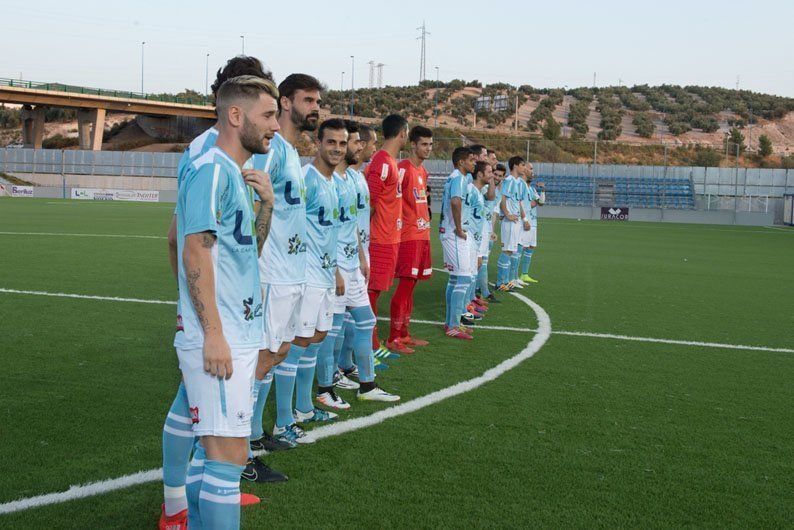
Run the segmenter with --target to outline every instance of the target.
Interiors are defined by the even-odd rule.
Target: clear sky
[[[415,84],[419,77],[418,25],[427,22],[427,77],[435,80],[435,66],[439,66],[442,81],[455,78],[546,87],[590,86],[597,71],[597,86],[670,83],[735,87],[738,74],[740,88],[794,97],[794,0],[724,1],[590,1],[546,2],[490,0],[484,2],[419,0],[347,2],[297,0],[292,2],[176,0],[113,2],[93,0],[42,1],[3,3],[0,9],[0,76],[128,90],[141,90],[141,44],[144,40],[144,87],[146,92],[174,92],[187,88],[204,91],[206,53],[209,57],[210,84],[215,70],[234,54],[240,53],[244,34],[246,53],[259,57],[274,71],[277,81],[295,71],[314,74],[333,89],[339,87],[343,70],[346,88],[351,82],[351,55],[355,55],[355,87],[368,86],[368,60],[384,63],[385,85]]]

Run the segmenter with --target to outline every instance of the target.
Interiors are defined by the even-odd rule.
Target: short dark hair
[[[346,119],[344,121],[346,129],[349,134],[358,133],[360,133],[360,125],[356,122],[352,120]]]
[[[505,165],[501,163],[498,163],[495,168],[494,171],[501,171],[506,173],[507,171]]]
[[[487,167],[491,166],[488,162],[479,161],[475,163],[475,167],[473,173],[474,177],[475,176],[481,173],[484,175]]]
[[[227,80],[222,84],[218,90],[217,96],[216,111],[219,117],[223,115],[233,103],[242,100],[254,100],[264,93],[278,100],[278,93],[277,89],[272,81],[256,76],[237,76]]]
[[[417,142],[421,138],[432,138],[433,134],[432,130],[426,127],[419,125],[412,127],[409,133],[409,142]]]
[[[280,96],[292,99],[295,93],[299,90],[303,90],[307,91],[314,90],[322,91],[323,87],[319,80],[311,75],[299,73],[293,73],[286,77],[278,86]],[[279,109],[281,109],[280,98],[279,99]]]
[[[340,130],[347,131],[345,120],[338,118],[333,118],[325,120],[321,123],[318,130],[317,137],[320,140],[322,140],[324,136],[324,131],[327,129],[336,130]]]
[[[482,154],[482,150],[487,149],[484,145],[480,144],[474,144],[469,146],[469,148],[474,155],[475,153],[475,156]]]
[[[521,164],[525,162],[524,158],[520,156],[512,156],[508,161],[508,165],[510,170],[512,171],[515,166]]]
[[[227,80],[236,77],[247,75],[258,77],[274,82],[272,72],[265,70],[261,62],[258,58],[250,56],[240,55],[228,60],[226,64],[222,69],[218,69],[214,83],[211,86],[213,97],[216,97],[218,91],[223,83]]]
[[[473,154],[470,148],[466,147],[458,147],[453,150],[452,156],[452,160],[453,166],[457,166],[460,162],[469,156]]]
[[[385,141],[386,140],[397,137],[408,125],[406,118],[397,114],[391,114],[382,120],[382,130]]]
[[[368,142],[372,139],[374,131],[372,127],[368,125],[363,123],[358,123],[360,139],[364,141],[364,142]]]
[[[496,154],[495,150],[489,149],[490,148],[486,149],[488,155],[495,154]]]

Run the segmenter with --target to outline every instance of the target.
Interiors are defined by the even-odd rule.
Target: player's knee
[[[208,460],[234,463],[236,465],[245,465],[248,457],[248,439],[241,437],[236,438],[215,436],[203,436],[200,441],[205,450]]]
[[[321,342],[325,339],[329,332],[325,331],[316,331],[314,337],[313,336],[311,340],[311,344],[316,344]]]

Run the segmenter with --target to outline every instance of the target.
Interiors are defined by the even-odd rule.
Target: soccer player
[[[461,329],[461,315],[464,310],[466,293],[471,279],[471,257],[469,236],[464,228],[464,222],[469,216],[467,196],[467,176],[475,168],[474,155],[468,147],[458,147],[453,151],[452,160],[455,169],[445,183],[442,198],[442,207],[439,231],[444,257],[444,266],[450,274],[446,291],[446,307],[445,332],[447,336],[459,339],[472,340],[473,336]]]
[[[262,303],[257,260],[270,229],[274,198],[271,184],[264,172],[243,168],[253,153],[266,153],[278,126],[276,118],[278,92],[272,82],[253,76],[240,76],[224,81],[217,94],[218,135],[215,146],[191,163],[178,192],[177,225],[179,292],[178,319],[181,323],[174,340],[187,394],[193,433],[200,438],[189,467],[187,480],[188,526],[192,528],[240,528],[240,477],[247,459],[252,407],[252,382],[259,349],[263,342]],[[253,191],[258,195],[259,207],[255,214]]]
[[[428,346],[428,341],[412,337],[409,331],[410,319],[413,307],[414,290],[418,281],[429,279],[432,273],[432,266],[430,246],[430,221],[426,187],[428,174],[422,163],[431,156],[433,144],[432,131],[424,126],[414,126],[409,133],[409,140],[411,147],[411,156],[397,164],[402,178],[402,209],[403,223],[395,276],[400,280],[391,301],[390,324],[390,336],[386,345],[388,349],[400,353],[414,353],[413,347]]]
[[[282,130],[275,136],[268,156],[254,156],[254,167],[269,174],[274,185],[275,201],[272,232],[260,259],[260,273],[265,301],[264,318],[266,344],[260,355],[256,373],[255,390],[256,398],[251,446],[255,450],[261,448],[260,440],[263,433],[262,422],[263,411],[272,380],[276,378],[277,419],[273,431],[274,438],[294,447],[299,443],[311,443],[311,439],[295,422],[287,424],[290,418],[298,362],[310,344],[321,341],[324,336],[318,313],[312,314],[312,307],[316,311],[323,300],[318,290],[307,293],[307,225],[304,178],[298,151],[294,146],[302,131],[315,131],[318,125],[322,86],[318,80],[310,75],[295,73],[284,79],[279,86],[279,124]]]
[[[366,176],[371,198],[371,234],[369,252],[371,273],[368,293],[372,310],[377,316],[377,302],[381,293],[390,289],[394,278],[402,228],[402,196],[401,177],[398,170],[396,158],[408,140],[408,124],[405,118],[395,113],[386,117],[382,122],[383,146],[373,157],[367,169]],[[376,325],[372,335],[373,351],[380,348]]]
[[[489,150],[489,160],[488,164],[491,168],[491,177],[486,181],[485,185],[481,190],[484,200],[483,210],[484,218],[482,233],[482,241],[479,254],[480,260],[480,264],[477,273],[477,286],[481,299],[491,303],[499,303],[500,302],[490,290],[488,283],[488,265],[490,252],[495,236],[494,228],[495,226],[495,210],[498,206],[499,196],[498,192],[500,181],[497,181],[497,176],[496,165],[491,165],[490,155],[494,152]],[[503,177],[504,171],[501,172]]]
[[[533,184],[535,177],[533,167],[531,163],[527,163],[527,169],[526,180],[528,187],[528,193],[527,197],[528,203],[529,221],[531,226],[530,230],[522,234],[521,245],[523,249],[520,260],[521,275],[520,280],[526,283],[537,283],[539,282],[528,274],[533,254],[537,244],[537,207],[545,204],[545,187],[544,183],[539,183],[536,188]]]
[[[468,180],[466,198],[469,214],[468,219],[463,223],[470,240],[469,244],[471,280],[466,293],[466,312],[462,317],[463,324],[472,323],[476,320],[481,320],[487,310],[487,306],[475,298],[476,279],[481,261],[479,257],[479,252],[482,241],[482,227],[484,223],[484,199],[481,191],[482,185],[478,186],[475,184],[477,179],[477,169],[479,168],[481,174],[487,163],[482,161],[477,161],[472,175],[467,175]],[[482,174],[478,177],[482,179]]]
[[[472,263],[474,267],[473,272],[473,280],[469,290],[472,306],[470,310],[482,313],[488,309],[487,272],[487,261],[490,248],[490,230],[493,206],[496,200],[493,179],[493,171],[489,162],[477,162],[474,171],[474,179],[471,185],[471,195],[475,198],[472,202],[472,213],[470,219],[470,225],[476,246]],[[486,281],[486,292],[481,292],[481,298],[474,297],[481,271],[485,271]]]
[[[518,260],[517,249],[522,230],[529,230],[530,226],[524,212],[521,202],[523,196],[520,185],[525,174],[526,166],[524,159],[519,156],[514,156],[509,159],[508,164],[511,174],[503,180],[502,187],[502,196],[500,204],[500,211],[503,217],[501,227],[502,252],[498,261],[497,281],[498,291],[509,291],[513,289],[510,282],[514,269],[517,273]]]
[[[177,393],[164,424],[162,440],[164,501],[160,524],[161,528],[169,525],[178,530],[180,520],[186,525],[186,516],[187,502],[185,494],[185,481],[191,453],[195,442],[191,427],[190,415],[184,383],[180,383]],[[224,68],[218,70],[212,89],[213,98],[216,98],[218,89],[228,79],[242,75],[251,75],[272,81],[272,73],[264,70],[261,63],[257,58],[248,56],[238,56],[228,60]],[[179,162],[177,177],[177,189],[183,180],[193,161],[214,146],[218,136],[218,129],[214,125],[191,142]],[[174,276],[178,280],[177,210],[176,209],[168,232],[169,258]],[[261,464],[261,480],[280,481],[286,480],[285,476]],[[243,494],[250,502],[254,496]],[[268,446],[269,451],[279,449],[275,446]]]

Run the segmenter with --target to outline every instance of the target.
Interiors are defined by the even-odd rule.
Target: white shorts
[[[348,308],[365,307],[371,306],[367,291],[367,284],[361,272],[360,268],[356,267],[356,269],[348,270],[337,268],[344,281],[345,285],[345,294],[341,296],[335,296],[334,309],[334,313],[339,314],[344,313]]]
[[[478,251],[478,257],[485,257],[489,255],[490,251],[490,243],[491,229],[490,224],[486,222],[483,227],[482,234],[482,239],[481,239]]]
[[[529,231],[522,230],[522,232],[519,244],[525,247],[535,247],[537,244],[537,228],[536,224],[533,224]]]
[[[478,264],[479,250],[481,246],[481,240],[474,239],[470,247],[471,271],[471,276],[476,276],[479,269]],[[471,233],[468,234],[471,235]]]
[[[470,241],[472,234],[467,234],[467,239],[462,239],[453,233],[451,235],[443,234],[441,239],[444,261],[444,266],[450,275],[465,276],[469,276],[472,274],[471,267],[471,253],[470,248],[474,242]]]
[[[518,221],[513,222],[503,219],[501,223],[501,241],[503,250],[511,252],[515,252],[519,243],[521,235],[523,231],[523,224]]]
[[[303,296],[300,303],[299,313],[300,317],[296,331],[296,336],[306,338],[312,338],[315,334],[315,330],[327,332],[331,329],[332,325],[334,310],[335,288],[325,288],[310,286],[307,285]]]
[[[233,372],[231,378],[227,380],[212,376],[204,371],[204,361],[202,349],[176,349],[187,394],[194,436],[249,437],[251,433],[251,421],[253,414],[252,392],[255,369],[258,358],[258,349],[232,349]]]
[[[298,284],[286,285],[262,283],[262,296],[264,309],[264,320],[265,348],[272,352],[278,351],[282,343],[289,343],[295,338],[299,322],[300,312],[300,303],[305,291],[305,284]]]

